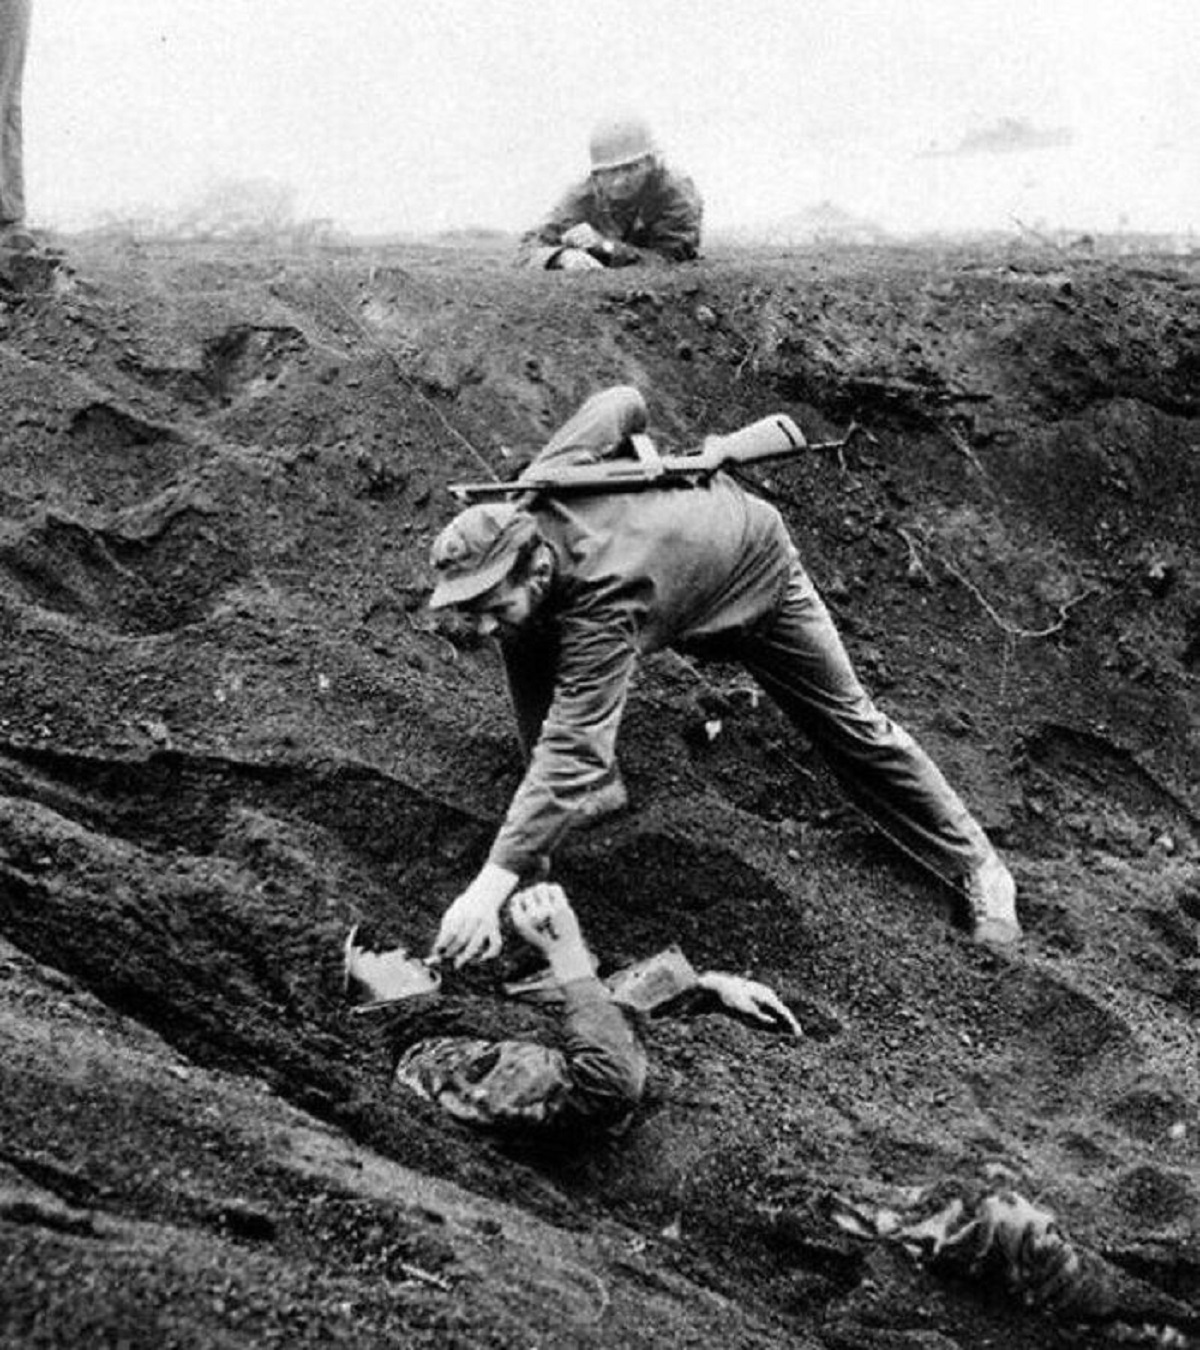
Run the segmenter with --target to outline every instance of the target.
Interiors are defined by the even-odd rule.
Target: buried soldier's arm
[[[617,1002],[647,1015],[654,1015],[668,1008],[695,991],[710,993],[724,1011],[746,1019],[757,1025],[786,1031],[795,1036],[801,1036],[801,1028],[791,1012],[768,986],[744,977],[717,971],[696,972],[676,943],[654,955],[625,967],[608,976],[605,981]]]
[[[515,929],[522,938],[545,956],[555,978],[560,984],[594,977],[595,966],[582,936],[577,917],[561,886],[551,883],[540,883],[522,890],[514,898],[509,912]]]
[[[563,992],[563,1046],[569,1082],[568,1106],[586,1120],[613,1123],[627,1117],[643,1095],[647,1071],[646,1055],[630,1022],[607,988],[595,975],[595,963],[585,943],[576,916],[561,886],[543,882],[521,891],[511,903],[510,916],[518,934],[545,957]]]
[[[746,1017],[762,1025],[784,1029],[797,1037],[802,1035],[801,1027],[789,1009],[769,987],[755,980],[718,971],[707,971],[697,975],[697,987],[712,992],[726,1010]]]

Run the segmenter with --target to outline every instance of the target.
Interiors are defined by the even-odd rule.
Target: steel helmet
[[[648,125],[643,119],[635,116],[623,116],[599,122],[593,131],[590,139],[590,152],[592,168],[600,170],[618,167],[656,153],[656,147]]]

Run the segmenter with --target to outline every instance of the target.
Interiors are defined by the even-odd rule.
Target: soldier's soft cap
[[[537,531],[536,521],[527,512],[510,502],[476,504],[459,513],[438,535],[431,549],[431,563],[437,575],[436,585],[428,603],[434,609],[466,604],[482,595],[505,578],[522,548],[535,538]]]

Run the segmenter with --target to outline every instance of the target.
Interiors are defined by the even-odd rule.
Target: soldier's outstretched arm
[[[556,621],[560,637],[553,693],[531,753],[529,765],[490,850],[488,861],[523,877],[531,876],[540,856],[552,853],[564,833],[583,819],[592,792],[611,775],[615,761],[617,735],[638,653],[635,616],[618,610],[591,614],[566,614]],[[531,725],[536,705],[532,697],[529,707]]]
[[[431,954],[441,959],[452,960],[457,967],[477,959],[492,959],[501,950],[500,915],[504,903],[517,887],[519,874],[489,861],[484,866],[471,884],[451,904],[444,913]]]

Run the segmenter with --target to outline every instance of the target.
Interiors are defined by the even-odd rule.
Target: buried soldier
[[[638,263],[647,252],[674,262],[697,257],[702,217],[702,202],[690,178],[671,170],[663,163],[647,124],[637,117],[624,117],[599,123],[590,138],[591,170],[587,178],[570,190],[540,226],[522,238],[521,257],[528,265],[556,270],[598,269]]]
[[[697,974],[676,947],[601,980],[566,894],[557,884],[539,883],[514,895],[508,911],[516,932],[547,960],[548,972],[534,981],[506,986],[510,994],[556,1005],[561,1011],[561,1048],[527,1040],[478,1039],[461,1035],[425,1037],[408,1046],[398,1058],[395,1083],[433,1102],[462,1122],[540,1136],[548,1131],[573,1139],[580,1129],[605,1132],[623,1128],[642,1098],[648,1064],[637,1027],[642,1018],[682,999],[705,999],[752,1023],[800,1035],[798,1022],[770,989],[755,981],[713,970]],[[437,992],[438,980],[425,963],[409,958],[402,948],[379,956],[355,947],[351,938],[346,950],[346,983],[367,1007],[392,1006],[409,996]]]
[[[444,913],[433,951],[457,964],[494,956],[500,949],[499,909],[523,877],[533,876],[568,828],[626,803],[616,758],[617,735],[638,657],[666,646],[691,655],[739,662],[821,751],[848,793],[896,840],[913,848],[942,879],[962,889],[977,942],[1009,944],[1020,936],[1012,877],[981,828],[925,752],[904,729],[878,710],[862,686],[777,510],[720,472],[697,485],[555,498],[551,490],[523,502],[473,505],[458,514],[433,542],[432,561],[437,580],[430,607],[452,607],[501,646],[527,768],[482,870]],[[558,431],[526,473],[558,464],[601,459],[647,425],[646,405],[637,389],[620,385],[595,395]]]
[[[601,980],[565,893],[555,884],[539,883],[514,895],[508,907],[514,930],[547,961],[548,978],[509,991],[553,1004],[560,1019],[559,1043],[416,1033],[432,1008],[414,1014],[394,1068],[395,1086],[437,1106],[454,1120],[518,1143],[576,1148],[622,1135],[632,1120],[646,1089],[649,1062],[639,1033],[650,1016],[705,998],[752,1024],[800,1035],[796,1019],[769,988],[752,980],[713,971],[696,974],[676,947]],[[1195,1310],[1128,1275],[1069,1237],[1051,1211],[1015,1190],[1016,1178],[1003,1169],[987,1168],[978,1178],[949,1175],[924,1188],[888,1188],[884,1204],[875,1185],[870,1201],[825,1192],[818,1213],[798,1216],[816,1232],[829,1221],[855,1238],[898,1246],[936,1274],[988,1287],[1067,1326],[1164,1323],[1164,1333],[1196,1326]],[[379,955],[356,948],[351,938],[346,949],[346,981],[362,1007],[394,1006],[410,994],[436,994],[440,982],[427,965],[399,949]],[[1191,1343],[1181,1332],[1153,1343],[1184,1346]]]

